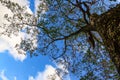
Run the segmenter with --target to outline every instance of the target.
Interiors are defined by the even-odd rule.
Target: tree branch
[[[54,57],[53,58],[54,60],[59,58],[65,54],[67,50],[66,38],[64,41],[64,49],[62,53],[63,54],[58,55],[60,56]]]
[[[82,32],[87,32],[88,33],[90,31],[96,31],[96,29],[92,27],[88,27],[91,25],[87,25],[83,27],[82,27],[78,30],[68,35],[61,38],[58,38],[54,39],[45,47],[43,48],[48,48],[50,44],[54,43],[56,41],[62,40],[66,40],[70,38],[71,37],[75,36],[81,33]]]

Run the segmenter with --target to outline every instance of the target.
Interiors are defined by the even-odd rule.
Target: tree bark
[[[98,16],[100,17],[95,19],[95,24],[94,24],[97,31],[100,35],[103,41],[104,45],[109,53],[111,59],[116,67],[117,70],[120,76],[120,4],[115,7],[100,15]]]

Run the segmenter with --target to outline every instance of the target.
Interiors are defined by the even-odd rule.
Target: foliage
[[[46,0],[45,2],[47,6],[46,13],[37,15],[41,17],[40,19],[40,23],[39,21],[38,27],[42,27],[41,36],[39,38],[41,42],[38,43],[38,44],[43,46],[39,46],[40,53],[44,53],[44,55],[48,55],[52,57],[52,59],[56,61],[59,64],[62,57],[64,63],[62,64],[66,65],[66,68],[70,71],[78,76],[78,78],[83,78],[83,76],[88,76],[85,78],[90,79],[92,78],[89,76],[93,76],[96,79],[115,79],[115,77],[117,74],[117,73],[113,64],[108,56],[109,56],[107,51],[103,48],[103,46],[99,40],[95,39],[95,43],[96,45],[95,49],[92,49],[92,48],[88,41],[88,37],[89,37],[87,32],[83,30],[79,32],[79,30],[87,25],[87,23],[84,17],[84,13],[79,9],[80,8],[74,5],[77,4],[77,1],[68,0],[62,1],[64,0]],[[101,14],[106,11],[108,6],[105,6],[105,4],[104,0],[97,1],[95,0],[97,2],[91,1],[92,6],[88,4],[90,8],[91,13],[94,13]],[[86,18],[88,22],[91,22],[89,18],[86,13]],[[83,1],[81,1],[81,4],[78,4],[84,7],[86,6],[82,4]],[[44,35],[44,38],[42,38],[42,35]],[[86,3],[88,2],[89,4],[89,1],[86,1]],[[94,36],[96,34],[95,32]],[[95,9],[94,11],[92,10]]]
[[[7,14],[4,15],[4,17],[8,22],[7,24],[3,24],[3,26],[0,26],[0,30],[1,29],[4,31],[0,32],[1,35],[5,35],[9,37],[11,37],[11,35],[19,36],[18,35],[19,33],[23,33],[24,32],[23,36],[24,34],[24,36],[25,37],[21,38],[21,42],[20,44],[16,44],[15,48],[17,49],[20,54],[23,54],[23,51],[30,51],[32,54],[36,47],[36,43],[35,45],[37,37],[36,36],[39,32],[39,31],[34,25],[38,24],[36,23],[36,19],[35,16],[27,11],[27,7],[25,6],[21,6],[16,3],[12,2],[8,0],[0,0],[0,3],[4,6],[8,8],[11,12],[12,13],[11,15]],[[21,50],[22,48],[22,52]]]
[[[101,38],[97,37],[100,35],[96,32],[92,32],[95,31],[92,27],[91,29],[92,22],[91,17],[94,13],[98,16],[106,11],[109,6],[106,6],[105,1],[103,0],[51,0],[42,0],[43,2],[39,4],[37,15],[37,18],[33,15],[26,12],[24,6],[23,8],[21,7],[17,4],[4,0],[0,0],[1,3],[10,9],[13,13],[13,17],[9,17],[6,13],[5,18],[11,23],[9,27],[8,25],[6,30],[8,30],[3,33],[6,35],[8,35],[12,33],[23,31],[32,36],[31,38],[22,40],[21,45],[17,46],[25,51],[29,51],[31,55],[38,55],[39,53],[45,55],[49,55],[51,59],[57,63],[58,64],[63,64],[65,69],[69,70],[69,72],[75,74],[78,78],[79,79],[84,80],[91,79],[96,80],[103,79],[101,80],[114,79],[119,79],[115,76],[118,76],[117,72],[114,65],[109,57],[109,55],[102,43],[102,42]],[[33,43],[36,39],[38,40],[37,43],[38,46],[34,46]],[[90,44],[92,41],[88,41],[90,37],[94,40],[92,44]],[[57,71],[61,71],[59,68]],[[7,26],[3,26],[4,28]],[[36,37],[37,34],[37,38]]]

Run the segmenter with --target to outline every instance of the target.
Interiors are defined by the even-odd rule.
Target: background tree
[[[9,27],[15,27],[7,30],[10,31],[6,33],[20,31],[24,28],[20,28],[20,25],[26,25],[31,26],[30,28],[26,28],[26,32],[29,34],[33,34],[31,35],[34,36],[38,33],[38,45],[37,47],[32,45],[32,41],[36,39],[34,37],[30,38],[32,39],[22,40],[21,45],[18,45],[18,51],[20,47],[22,49],[25,51],[30,51],[28,52],[32,55],[42,54],[51,56],[49,57],[58,64],[65,64],[64,68],[69,70],[71,73],[76,74],[79,79],[91,79],[95,80],[102,79],[119,79],[119,77],[118,72],[120,75],[120,49],[119,51],[120,45],[120,34],[119,36],[120,30],[120,14],[119,16],[120,9],[120,5],[116,5],[116,7],[113,6],[115,5],[109,5],[103,0],[42,0],[43,2],[39,4],[39,9],[37,13],[37,21],[34,16],[22,11],[25,8],[21,8],[19,5],[13,6],[14,3],[12,3],[8,4],[8,1],[2,0],[1,0],[1,4],[2,2],[6,7],[9,5],[14,7],[9,7],[10,9],[14,14],[14,16],[10,18],[6,15],[5,17],[10,21],[12,25]],[[59,75],[61,71],[62,72],[59,68],[58,71],[57,69]],[[16,20],[20,20],[18,21],[22,23],[17,23]],[[29,31],[33,29],[33,33]],[[20,8],[19,11],[18,10],[17,12],[18,8]],[[40,33],[38,32],[40,29]],[[66,73],[65,70],[64,73]],[[108,8],[111,7],[110,9]],[[23,20],[25,19],[26,21]]]

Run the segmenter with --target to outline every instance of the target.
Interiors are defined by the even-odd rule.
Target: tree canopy
[[[36,56],[40,54],[50,56],[50,58],[58,64],[65,64],[64,68],[68,70],[71,73],[76,75],[78,79],[85,80],[90,79],[97,80],[101,79],[105,80],[110,79],[120,79],[119,74],[120,76],[120,21],[120,6],[117,2],[113,2],[117,0],[113,0],[108,1],[104,0],[42,0],[38,7],[37,15],[30,14],[25,11],[25,7],[22,7],[15,3],[5,0],[0,0],[1,3],[7,7],[13,12],[13,17],[9,17],[6,13],[5,18],[11,23],[8,25],[3,25],[2,29],[3,28],[5,28],[5,31],[1,34],[10,36],[12,32],[14,35],[21,31],[25,32],[26,33],[33,37],[31,37],[27,39],[22,39],[21,44],[17,45],[16,43],[16,47],[18,50],[21,49],[24,51],[26,51],[32,55],[30,56]],[[33,44],[37,39],[37,46]],[[58,74],[62,72],[59,68],[58,70]],[[67,72],[63,70],[63,73],[67,74]],[[22,53],[21,50],[20,53]],[[112,4],[109,3],[111,2]]]

